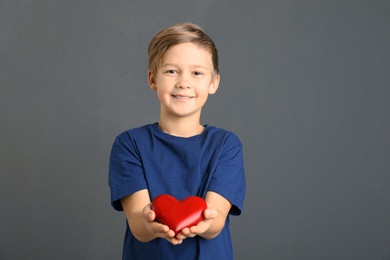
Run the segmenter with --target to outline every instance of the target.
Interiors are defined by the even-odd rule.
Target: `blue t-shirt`
[[[236,135],[226,130],[206,125],[204,130],[201,134],[187,138],[178,137],[167,134],[160,130],[157,123],[155,123],[123,132],[116,138],[111,151],[109,174],[109,183],[111,191],[111,203],[115,210],[123,211],[120,199],[142,189],[148,189],[151,201],[160,194],[169,194],[181,200],[191,195],[195,195],[204,198],[207,191],[216,192],[228,200],[232,205],[230,215],[239,215],[242,209],[246,188],[243,161],[242,145]],[[229,226],[229,218],[228,216],[225,226],[219,235],[213,239],[207,240],[199,236],[185,239],[181,245],[173,245],[164,239],[157,238],[147,243],[140,242],[132,234],[127,223],[123,251],[123,259],[185,259],[208,259],[233,259],[233,254]]]

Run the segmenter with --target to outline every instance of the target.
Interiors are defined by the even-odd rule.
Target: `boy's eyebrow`
[[[176,64],[172,63],[163,63],[161,67],[173,66],[174,67],[180,67]],[[190,66],[190,67],[195,68],[200,68],[205,69],[207,70],[208,68],[204,66],[195,64],[191,65]]]
[[[177,65],[172,63],[164,63],[160,66],[163,67],[172,66],[177,67]]]

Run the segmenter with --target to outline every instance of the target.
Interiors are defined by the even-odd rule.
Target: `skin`
[[[170,48],[163,57],[162,62],[155,75],[148,70],[148,81],[151,89],[156,91],[160,104],[160,115],[159,126],[163,132],[176,136],[189,137],[202,133],[204,128],[200,123],[201,110],[210,94],[214,94],[218,88],[220,77],[213,69],[211,55],[209,51],[193,43],[181,43]],[[163,238],[174,245],[181,244],[184,239],[200,236],[206,239],[211,239],[217,236],[225,225],[225,221],[231,207],[231,203],[223,197],[214,192],[207,192],[205,199],[208,207],[203,213],[204,219],[196,225],[189,228],[184,228],[179,234],[175,234],[169,227],[155,221],[155,213],[150,209],[151,203],[148,189],[143,189],[121,200],[131,231],[140,242],[148,242],[156,238]]]

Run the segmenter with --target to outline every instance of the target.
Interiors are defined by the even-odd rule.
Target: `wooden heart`
[[[151,208],[155,212],[156,216],[156,221],[166,225],[177,234],[186,227],[190,227],[195,225],[199,223],[203,218],[203,211],[207,208],[207,204],[202,198],[195,196],[190,196],[181,201],[170,195],[166,194],[161,194],[154,199],[152,203]]]

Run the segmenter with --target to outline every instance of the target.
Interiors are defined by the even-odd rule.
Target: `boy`
[[[148,50],[149,57],[148,80],[151,89],[156,91],[160,104],[160,118],[158,122],[124,132],[117,137],[113,145],[110,159],[109,182],[111,193],[111,202],[114,209],[125,212],[127,222],[122,259],[233,259],[233,255],[229,227],[229,215],[240,215],[245,195],[245,180],[243,162],[242,146],[237,136],[228,131],[200,123],[201,110],[209,94],[215,94],[220,80],[217,50],[211,38],[205,34],[199,26],[191,23],[184,23],[173,26],[161,31],[151,40]],[[155,221],[155,214],[151,209],[151,201],[160,194],[169,194],[181,200],[191,195],[200,196],[206,200],[208,208],[203,212],[204,219],[198,224],[189,228],[185,228],[176,236],[169,227]]]

